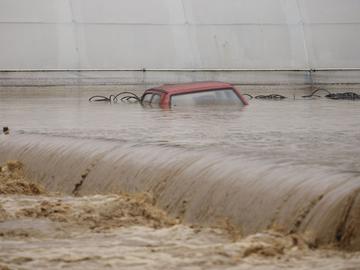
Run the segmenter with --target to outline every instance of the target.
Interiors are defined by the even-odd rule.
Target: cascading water
[[[55,95],[43,88],[41,95],[16,92],[1,92],[0,111],[2,125],[10,127],[10,134],[0,136],[0,163],[15,159],[23,162],[26,176],[44,186],[44,190],[58,193],[51,195],[41,194],[34,197],[18,195],[0,195],[0,235],[3,249],[0,248],[0,258],[9,258],[5,263],[11,266],[26,261],[24,269],[51,268],[59,261],[68,266],[81,260],[83,266],[103,267],[107,265],[133,267],[140,262],[150,263],[155,270],[164,265],[182,266],[185,252],[193,265],[215,268],[237,264],[251,254],[281,257],[281,264],[289,268],[299,265],[305,269],[312,269],[313,265],[344,265],[350,268],[357,265],[360,257],[357,252],[344,254],[339,251],[310,250],[313,246],[339,248],[353,251],[360,250],[360,190],[359,135],[357,131],[360,121],[357,101],[347,101],[288,99],[282,102],[255,100],[247,108],[178,108],[174,110],[163,110],[127,104],[89,103],[87,99],[93,92],[60,92]],[[156,209],[153,216],[136,198],[119,196],[123,192],[148,194],[155,205],[166,212],[175,223],[188,224],[192,227],[161,221],[162,214]],[[236,239],[234,243],[213,231],[195,226],[225,228]],[[133,259],[118,257],[118,244]],[[125,227],[130,224],[151,226],[155,231],[142,227]],[[273,229],[281,234],[263,233]],[[19,250],[27,250],[20,259]],[[25,184],[8,180],[20,187]],[[99,234],[86,233],[89,228]],[[170,255],[181,260],[167,259]],[[294,256],[299,259],[298,264],[293,261]],[[66,247],[62,253],[57,247]],[[159,252],[154,263],[154,253]],[[150,252],[147,246],[155,246]],[[259,262],[249,260],[250,265]]]
[[[321,244],[335,243],[345,248],[357,250],[360,248],[359,227],[355,225],[360,221],[359,211],[360,203],[360,177],[352,172],[342,172],[305,165],[274,164],[240,156],[229,156],[219,152],[201,150],[197,151],[176,147],[131,145],[116,142],[96,140],[52,137],[41,135],[15,135],[1,142],[2,160],[19,159],[28,165],[31,178],[36,179],[49,190],[79,195],[104,194],[123,192],[148,192],[153,195],[160,207],[172,215],[186,222],[213,225],[227,219],[241,228],[242,233],[247,235],[265,230],[277,226],[288,233],[301,232],[311,232],[316,241]]]

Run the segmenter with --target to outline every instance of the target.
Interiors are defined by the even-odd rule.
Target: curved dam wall
[[[337,172],[304,166],[289,166],[285,164],[272,164],[257,160],[249,160],[240,156],[231,156],[209,151],[205,153],[174,147],[127,145],[113,141],[89,140],[37,135],[16,135],[0,140],[0,162],[12,159],[17,159],[25,163],[28,175],[45,186],[48,190],[78,195],[124,192],[148,192],[152,194],[160,207],[184,222],[202,224],[216,224],[225,220],[237,225],[245,235],[275,227],[289,233],[297,232],[310,234],[318,244],[332,244],[348,250],[360,250],[360,180],[358,175],[350,172]]]
[[[33,70],[37,72],[0,72],[0,82],[2,86],[22,85],[95,84],[156,84],[166,82],[197,80],[223,80],[238,84],[280,84],[359,83],[360,56],[358,50],[360,43],[358,36],[360,29],[360,2],[355,0],[212,0],[71,0],[1,0],[0,5],[0,70],[13,71]],[[64,72],[46,72],[60,69]],[[323,70],[312,74],[311,70]]]

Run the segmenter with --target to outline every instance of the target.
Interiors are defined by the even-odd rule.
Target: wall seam
[[[303,38],[303,45],[304,49],[305,57],[306,64],[308,69],[311,70],[312,68],[312,64],[311,66],[309,56],[308,49],[305,32],[304,21],[303,15],[299,1],[301,0],[296,0],[296,2],[300,18],[300,22],[299,23],[301,27],[301,30]]]

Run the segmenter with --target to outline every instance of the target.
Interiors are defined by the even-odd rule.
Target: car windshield
[[[195,105],[242,105],[243,103],[233,89],[213,89],[215,90],[202,91],[182,94],[172,95],[171,98],[171,106]]]

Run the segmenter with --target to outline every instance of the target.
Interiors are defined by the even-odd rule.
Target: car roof
[[[165,84],[148,90],[158,90],[166,92],[170,94],[189,93],[189,92],[198,91],[204,91],[214,89],[219,89],[230,88],[234,87],[231,84],[222,82],[196,82],[192,83],[170,84]]]

